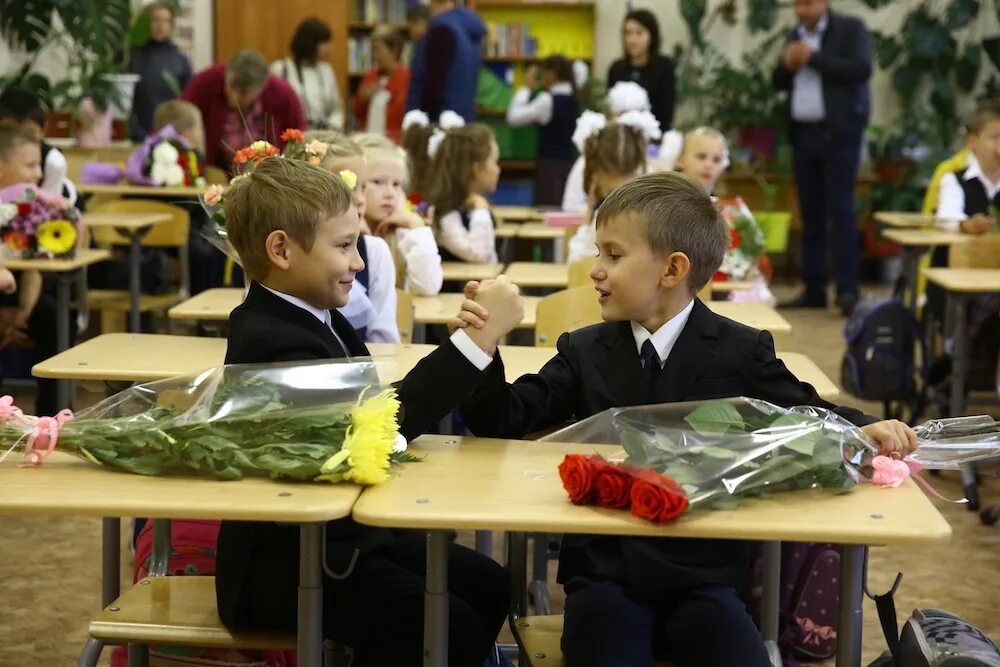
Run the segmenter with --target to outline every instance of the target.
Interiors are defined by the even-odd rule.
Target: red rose
[[[682,487],[673,480],[651,469],[642,469],[633,481],[631,489],[631,514],[658,523],[664,523],[680,516],[687,509],[687,497]]]
[[[189,159],[186,153],[180,153],[177,160],[177,164],[182,167],[186,170],[189,164]]]
[[[630,470],[631,466],[618,466],[608,465],[599,470],[596,479],[596,492],[598,504],[602,507],[617,509],[627,508],[629,504],[634,472]]]
[[[22,216],[26,216],[30,214],[32,209],[31,203],[23,201],[17,203],[17,207],[18,215]]]
[[[599,472],[611,467],[604,459],[597,455],[590,455],[568,454],[560,464],[559,469],[560,477],[571,500],[574,504],[587,504],[594,501],[596,489],[595,483]]]
[[[731,248],[739,248],[741,243],[741,237],[739,231],[733,226],[730,230]]]
[[[727,281],[730,277],[728,273],[720,271],[716,271],[712,278],[712,282],[723,282]]]

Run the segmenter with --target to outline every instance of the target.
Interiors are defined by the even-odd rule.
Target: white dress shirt
[[[959,231],[961,222],[969,217],[965,211],[965,192],[957,176],[953,171],[943,175],[940,182],[938,205],[936,213],[936,223],[939,228],[949,231]],[[1000,191],[1000,181],[993,183],[986,177],[976,156],[970,149],[967,160],[967,168],[964,174],[964,181],[977,180],[983,185],[988,201],[992,201]]]
[[[507,111],[506,118],[509,125],[515,127],[525,126],[530,124],[547,125],[552,119],[554,102],[552,96],[557,94],[568,95],[573,95],[573,89],[571,84],[567,82],[558,82],[548,89],[541,92],[531,100],[531,89],[525,86],[520,87],[514,96]]]
[[[795,72],[791,103],[791,114],[793,119],[800,122],[817,122],[825,119],[825,105],[822,86],[822,77],[817,70],[807,65],[803,65]],[[809,31],[800,25],[797,29],[798,36],[807,44],[812,52],[820,51],[822,38],[828,26],[828,15],[824,15],[819,21],[813,31]]]
[[[408,229],[400,228],[396,230],[396,246],[405,264],[405,278],[403,284],[405,290],[417,295],[435,295],[440,292],[443,282],[443,273],[438,246],[430,226]]]
[[[498,260],[496,252],[495,229],[490,210],[476,208],[469,213],[469,228],[463,224],[461,212],[455,210],[447,213],[440,219],[439,226],[438,245],[444,248],[463,261],[477,263],[496,263]]]
[[[397,306],[395,265],[388,245],[381,237],[365,235],[369,283],[367,288],[356,278],[350,291],[348,304],[338,310],[351,324],[357,330],[366,329],[365,342],[400,343],[400,337],[397,321]]]
[[[663,325],[655,332],[651,333],[641,325],[634,321],[631,322],[632,331],[635,341],[637,350],[641,357],[642,347],[646,340],[652,340],[653,345],[660,359],[661,370],[686,324],[693,308],[694,301],[692,299],[685,308]]]

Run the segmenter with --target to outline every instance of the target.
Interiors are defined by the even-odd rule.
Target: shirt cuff
[[[477,346],[463,329],[458,329],[451,335],[450,340],[464,357],[480,371],[484,371],[492,362],[492,357],[484,352],[478,345]]]

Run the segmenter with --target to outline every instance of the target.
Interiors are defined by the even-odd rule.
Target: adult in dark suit
[[[773,84],[777,90],[788,91],[789,127],[795,178],[803,221],[802,273],[805,289],[796,299],[780,305],[784,307],[826,308],[827,302],[827,221],[832,220],[837,289],[836,303],[845,315],[851,313],[859,295],[859,236],[855,215],[854,190],[860,159],[861,144],[870,109],[868,83],[872,72],[873,42],[870,34],[860,19],[830,12],[828,0],[794,0],[794,10],[800,23],[788,36],[786,48],[773,73]]]

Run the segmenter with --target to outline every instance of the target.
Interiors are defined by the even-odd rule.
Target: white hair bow
[[[429,118],[426,113],[419,109],[414,109],[407,112],[403,117],[401,126],[404,131],[412,126],[427,127],[429,124]]]
[[[621,81],[612,86],[607,93],[607,102],[609,110],[612,114],[618,115],[630,111],[650,110],[651,106],[647,91],[637,83],[629,81]]]
[[[658,120],[649,111],[643,110],[631,110],[621,114],[615,121],[620,124],[626,125],[642,132],[647,141],[655,141],[660,139],[662,134]]]
[[[590,69],[588,64],[582,60],[578,59],[572,63],[572,72],[575,85],[577,89],[582,89],[585,87],[590,76]]]
[[[464,118],[452,110],[445,110],[440,114],[437,128],[435,128],[428,140],[427,148],[428,156],[434,158],[446,136],[448,130],[455,128],[463,127],[465,124]]]
[[[672,129],[664,134],[660,147],[658,162],[663,170],[671,171],[676,169],[677,161],[683,150],[684,142],[684,134],[676,129]]]
[[[584,153],[585,145],[588,138],[596,134],[607,125],[607,118],[601,113],[589,110],[585,110],[577,119],[575,131],[572,136],[572,141],[580,153]]]

